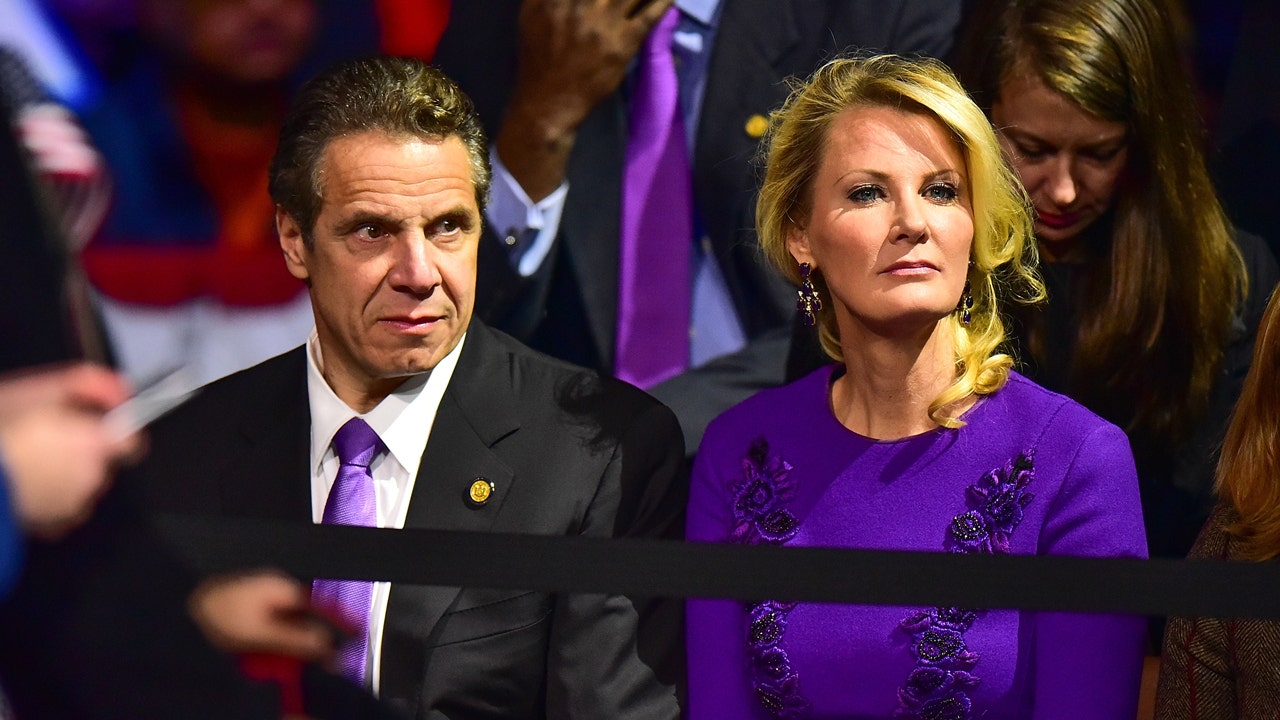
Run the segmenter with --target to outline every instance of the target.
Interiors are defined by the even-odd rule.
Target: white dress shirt
[[[403,528],[419,467],[442,397],[449,383],[465,339],[465,334],[455,348],[431,371],[411,377],[369,412],[361,416],[378,435],[388,450],[375,458],[369,469],[375,482],[377,526],[383,528]],[[331,487],[335,482],[340,463],[331,443],[338,429],[357,414],[333,392],[323,376],[323,358],[317,335],[313,331],[308,341],[308,369],[307,380],[311,422],[310,459],[313,521],[320,524]],[[379,692],[382,635],[390,588],[390,582],[376,582],[374,586],[370,611],[365,674],[375,695]]]

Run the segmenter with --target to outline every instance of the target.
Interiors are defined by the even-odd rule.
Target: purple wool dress
[[[1124,432],[1069,399],[1043,389],[1013,372],[1003,389],[978,401],[962,418],[968,424],[959,430],[938,429],[897,441],[876,441],[849,431],[834,418],[828,403],[833,365],[782,388],[763,392],[723,414],[708,429],[695,462],[686,533],[690,541],[873,549],[1145,558],[1146,550],[1137,479]],[[688,604],[689,718],[861,718],[1130,720],[1135,717],[1146,626],[1142,617],[930,607],[859,606],[691,599]]]

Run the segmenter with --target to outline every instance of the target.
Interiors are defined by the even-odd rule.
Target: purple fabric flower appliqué
[[[794,497],[795,487],[790,475],[793,466],[770,453],[767,441],[762,437],[753,441],[742,462],[743,480],[733,487],[732,504],[735,521],[729,540],[736,543],[781,545],[792,539],[798,531],[798,520],[784,505]],[[747,640],[753,678],[752,686],[758,701],[774,717],[783,720],[797,720],[807,715],[811,705],[799,692],[799,679],[782,644],[788,616],[795,603],[764,601],[747,604]]]
[[[742,462],[743,480],[733,488],[732,500],[735,523],[729,539],[734,542],[752,544],[781,544],[791,540],[798,528],[798,520],[783,505],[794,497],[794,482],[789,477],[792,466],[780,458],[769,454],[767,441],[760,437],[751,444]]]
[[[954,518],[950,529],[951,550],[957,552],[975,552],[991,554],[1007,554],[1009,550],[1009,537],[1023,519],[1024,509],[1035,497],[1025,490],[1033,478],[1031,455],[1024,452],[1003,468],[989,472],[968,488],[967,498],[974,509]]]
[[[971,672],[979,660],[979,655],[968,649],[964,635],[980,615],[978,610],[953,607],[937,607],[914,612],[900,622],[899,628],[911,636],[911,650],[918,663],[898,692],[899,704],[894,717],[924,720],[970,720],[972,711],[972,702],[968,692],[979,684],[980,679]],[[1025,490],[1033,478],[1032,454],[1024,451],[1004,467],[987,473],[966,490],[966,500],[970,510],[954,517],[948,528],[946,548],[956,553],[1006,554],[1010,552],[1009,538],[1023,519],[1025,509],[1035,496]]]

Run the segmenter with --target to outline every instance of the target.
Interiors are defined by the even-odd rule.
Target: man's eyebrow
[[[451,207],[442,210],[433,214],[432,217],[441,217],[461,215],[475,215],[471,207],[463,203],[460,203]]]
[[[470,227],[481,222],[481,214],[466,204],[459,204],[454,206],[432,214],[428,219],[428,224],[434,224],[442,220],[449,219],[457,221],[465,226]]]
[[[332,225],[337,228],[348,228],[365,224],[392,225],[398,225],[398,221],[393,220],[388,216],[366,210],[356,209],[337,217]]]

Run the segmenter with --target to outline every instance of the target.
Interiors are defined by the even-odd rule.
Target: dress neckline
[[[833,432],[868,445],[889,447],[906,445],[926,440],[933,440],[958,430],[939,426],[915,434],[893,439],[876,439],[847,428],[837,417],[832,404],[833,384],[844,372],[844,366],[840,363],[833,363],[824,370],[817,373],[821,380],[820,402],[822,407],[820,414],[823,422]],[[959,419],[967,423],[976,420],[978,409],[987,404],[988,396],[978,396],[972,405],[959,415]]]

